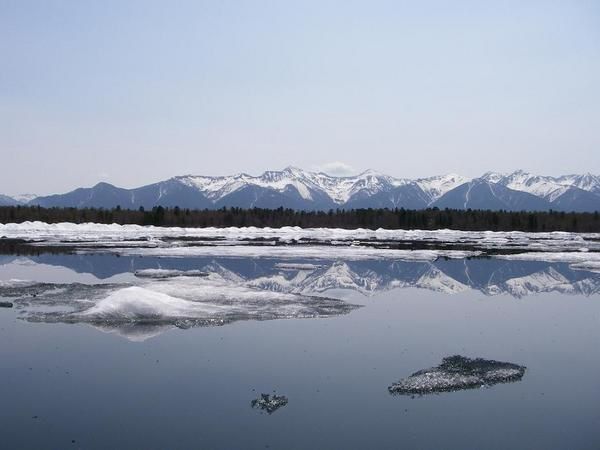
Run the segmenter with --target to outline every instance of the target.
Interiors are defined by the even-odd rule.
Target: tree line
[[[439,209],[435,208],[421,210],[397,209],[362,209],[318,211],[301,211],[283,208],[273,209],[254,208],[246,209],[233,207],[214,210],[195,210],[160,206],[149,209],[130,210],[117,207],[112,209],[92,208],[44,208],[36,206],[9,206],[0,208],[0,223],[18,223],[26,221],[39,221],[51,223],[67,222],[80,223],[86,222],[191,227],[243,227],[247,226],[262,227],[280,227],[284,226],[353,228],[422,229],[430,230],[444,228],[471,231],[528,231],[532,232],[555,231],[600,232],[600,213],[569,213],[554,211],[543,212]]]

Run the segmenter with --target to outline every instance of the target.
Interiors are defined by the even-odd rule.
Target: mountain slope
[[[462,209],[484,209],[518,211],[522,210],[541,211],[547,210],[551,208],[550,202],[526,192],[517,191],[507,188],[501,184],[488,182],[482,179],[478,179],[464,184],[448,192],[431,205],[441,208]]]
[[[20,204],[20,202],[11,197],[4,195],[0,194],[0,206],[12,206]]]
[[[452,208],[523,210],[600,211],[600,177],[591,174],[556,177],[534,175],[521,171],[505,174],[489,172],[478,178],[472,179],[454,174],[412,180],[396,178],[370,170],[354,176],[338,177],[289,167],[280,171],[267,171],[257,176],[241,173],[229,176],[204,176],[186,175],[132,189],[123,189],[107,183],[100,183],[90,188],[80,188],[65,194],[36,197],[27,204],[51,207],[94,207],[151,208],[157,205],[195,209],[231,207],[291,208],[301,210],[326,210],[338,208],[395,208],[420,209],[429,207]],[[3,196],[0,200],[0,204],[15,204],[16,200]]]
[[[206,198],[193,189],[173,180],[169,180],[153,184],[131,190],[119,188],[107,183],[99,183],[91,188],[80,188],[66,194],[38,197],[28,203],[48,207],[84,207],[113,208],[119,205],[123,208],[138,209],[139,207],[150,208],[157,205],[168,207],[178,206],[184,208],[205,208],[214,206]]]
[[[566,211],[584,212],[587,211],[596,211],[600,210],[600,195],[580,189],[576,187],[568,187],[553,199],[552,203],[552,207],[557,210]]]

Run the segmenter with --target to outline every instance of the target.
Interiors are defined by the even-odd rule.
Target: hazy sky
[[[52,193],[106,181],[128,188],[183,174],[226,174],[243,171],[254,174],[291,165],[309,169],[324,167],[331,172],[358,171],[370,168],[405,178],[455,172],[474,177],[488,170],[507,171],[519,168],[546,174],[600,171],[600,1],[586,1],[298,1],[66,1],[0,0],[0,193]]]

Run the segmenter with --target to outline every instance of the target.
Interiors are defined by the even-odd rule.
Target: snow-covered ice
[[[234,245],[230,246],[179,246],[143,248],[139,247],[127,248],[116,247],[106,251],[126,256],[179,257],[198,257],[202,256],[227,257],[265,258],[276,259],[322,259],[369,260],[389,259],[411,261],[433,261],[440,257],[459,259],[480,255],[482,252],[474,251],[446,250],[411,250],[381,249],[369,247],[351,246],[269,246]]]
[[[297,227],[267,228],[190,228],[142,226],[134,225],[75,224],[69,223],[50,224],[39,222],[26,222],[19,224],[0,224],[0,237],[24,239],[35,245],[67,246],[81,253],[102,251],[128,255],[189,257],[210,255],[215,256],[298,258],[343,258],[351,260],[377,259],[432,260],[440,257],[463,258],[500,253],[525,253],[538,260],[546,260],[547,256],[541,253],[569,253],[587,250],[590,255],[600,251],[600,233],[585,234],[561,232],[538,233],[481,231],[469,232],[444,229],[431,231],[427,230],[412,230],[311,228],[305,229]],[[594,256],[578,256],[577,261],[592,260]]]
[[[590,252],[585,251],[581,252],[530,252],[495,256],[496,258],[509,260],[528,261],[564,262],[571,263],[594,262],[600,262],[600,252]]]
[[[439,230],[412,230],[316,228],[285,227],[277,228],[236,227],[222,228],[189,228],[87,223],[83,224],[65,223],[50,224],[41,222],[24,222],[19,224],[0,224],[0,237],[27,239],[41,242],[79,244],[83,243],[102,244],[106,243],[133,242],[143,246],[154,245],[164,245],[164,239],[174,240],[178,238],[204,240],[220,245],[235,244],[252,240],[263,240],[284,243],[295,243],[305,241],[312,243],[330,243],[363,245],[367,242],[409,242],[471,244],[483,248],[520,248],[549,250],[555,248],[576,250],[584,246],[600,250],[600,233],[579,233],[557,232],[540,233],[510,232]]]
[[[90,323],[105,331],[126,329],[132,325],[186,328],[194,326],[221,325],[240,320],[259,320],[327,317],[348,313],[359,307],[337,299],[263,290],[214,274],[204,277],[175,277],[142,279],[136,284],[111,284],[89,285],[77,283],[65,284],[39,283],[28,283],[21,281],[4,282],[0,288],[0,297],[10,298],[25,320],[44,322]],[[150,336],[157,331],[153,327]],[[133,338],[140,339],[139,333]]]

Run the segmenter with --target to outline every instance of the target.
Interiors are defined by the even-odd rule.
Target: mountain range
[[[224,207],[260,208],[277,208],[281,206],[299,210],[326,210],[340,208],[393,208],[420,209],[431,207],[459,209],[521,210],[540,211],[550,210],[583,212],[600,210],[600,176],[590,174],[561,176],[557,177],[534,175],[521,170],[508,174],[489,172],[475,179],[453,174],[416,179],[397,178],[369,170],[355,176],[340,177],[289,167],[279,171],[267,171],[256,177],[244,173],[228,176],[204,176],[186,175],[131,189],[122,188],[103,182],[89,188],[79,188],[67,193],[44,196],[25,195],[18,198],[0,195],[0,205],[38,205],[44,207],[93,207],[112,208],[118,206],[131,209],[150,208],[157,206],[197,209],[216,209]]]

